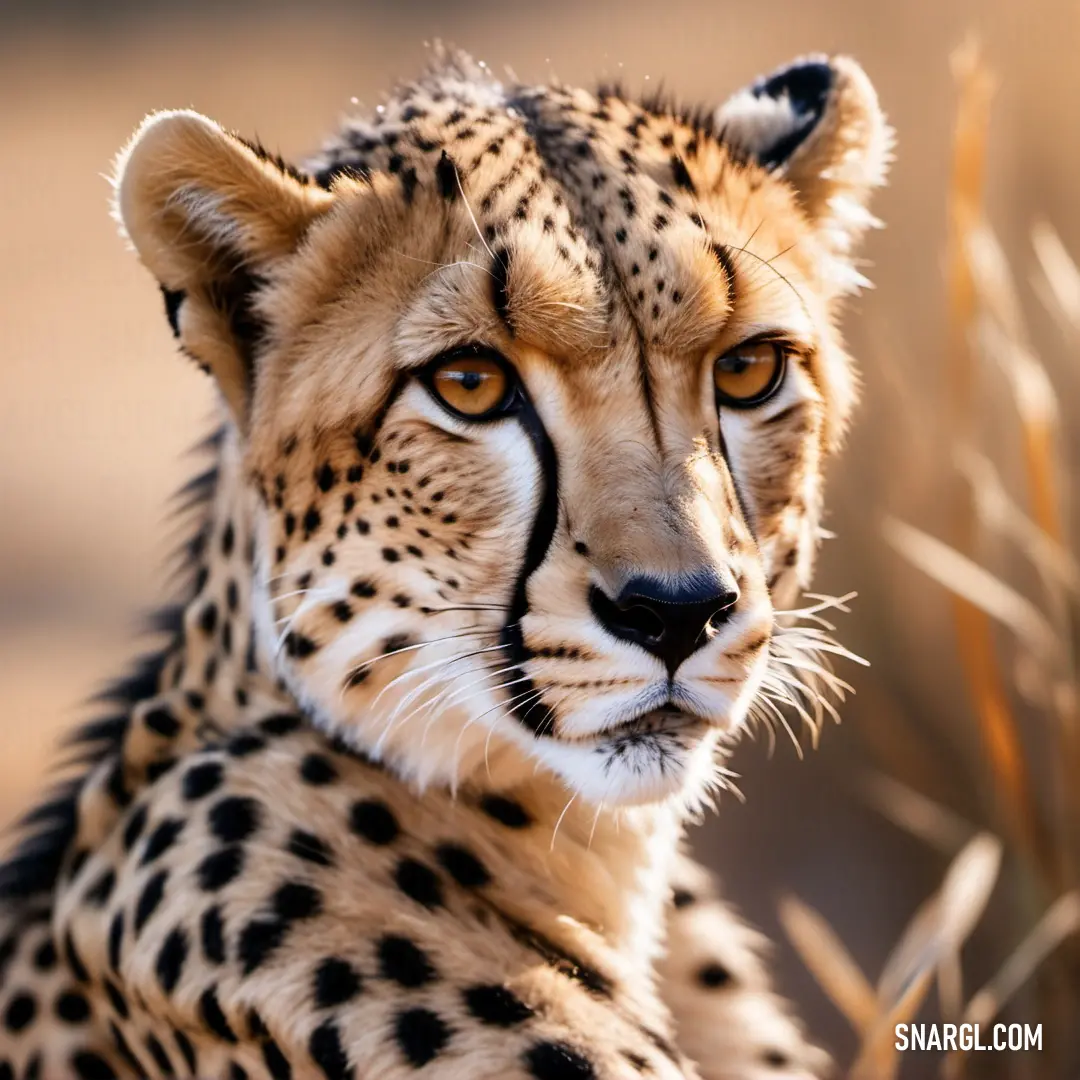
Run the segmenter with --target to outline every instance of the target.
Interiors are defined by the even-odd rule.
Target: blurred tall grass
[[[791,895],[780,905],[783,926],[824,992],[859,1035],[859,1049],[847,1075],[853,1080],[894,1080],[905,1063],[896,1046],[896,1026],[914,1021],[981,1025],[983,1042],[990,1042],[993,1022],[1043,1024],[1043,1049],[1025,1057],[1003,1054],[993,1067],[960,1048],[941,1055],[937,1068],[942,1080],[984,1077],[1075,1077],[1080,1069],[1080,640],[1080,566],[1070,547],[1065,506],[1072,472],[1062,453],[1061,424],[1080,421],[1080,402],[1061,400],[1032,343],[1013,269],[985,214],[984,186],[993,81],[973,41],[952,56],[958,92],[949,205],[947,259],[949,397],[943,442],[952,451],[938,477],[951,505],[930,532],[893,518],[884,521],[883,535],[896,552],[949,593],[962,677],[978,737],[956,740],[957,729],[969,720],[947,701],[921,718],[918,732],[888,713],[878,740],[887,750],[864,761],[860,783],[866,800],[890,820],[951,860],[941,885],[914,914],[892,949],[874,985],[821,914]],[[1041,220],[1030,230],[1034,288],[1070,351],[1080,346],[1080,271],[1051,225]],[[959,742],[967,747],[967,775],[981,777],[967,816],[926,794],[922,763]],[[967,984],[963,945],[981,919],[993,938],[998,968],[976,989]],[[996,422],[1015,426],[1020,453],[1010,462],[1002,438],[989,438],[976,410],[986,401]],[[1010,487],[1001,476],[1008,465],[1019,480]],[[1001,903],[987,909],[995,890]]]

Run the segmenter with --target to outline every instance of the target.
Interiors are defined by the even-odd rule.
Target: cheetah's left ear
[[[874,88],[862,68],[850,58],[814,56],[802,59],[763,78],[731,97],[715,114],[715,126],[721,140],[753,158],[765,168],[782,176],[794,187],[805,210],[821,231],[826,243],[838,257],[847,256],[865,229],[877,223],[866,208],[873,188],[883,185],[892,153],[893,133],[881,110]],[[860,275],[852,268],[850,286],[858,286]]]

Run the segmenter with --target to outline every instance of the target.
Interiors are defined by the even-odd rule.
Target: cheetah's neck
[[[123,749],[123,785],[127,799],[185,752],[276,715],[303,711],[273,673],[273,658],[280,643],[252,626],[254,496],[245,480],[238,438],[230,429],[219,442],[217,474],[207,515],[195,547],[195,585],[183,613],[182,630],[163,664],[158,695],[135,705]],[[503,771],[500,792],[529,807],[534,821],[515,856],[525,889],[558,917],[568,917],[601,931],[643,974],[649,970],[660,945],[661,910],[667,897],[669,869],[681,839],[681,814],[667,806],[634,808],[615,812],[579,802],[556,778],[538,773],[532,764],[524,761],[507,788]],[[116,785],[115,773],[84,793],[79,846],[92,847],[96,837],[84,833],[107,830],[109,815],[93,808],[95,787],[101,796]],[[448,792],[429,788],[424,799],[452,799]],[[481,794],[462,790],[462,798]]]

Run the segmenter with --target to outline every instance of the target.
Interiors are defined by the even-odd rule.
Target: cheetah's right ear
[[[893,133],[881,110],[874,88],[860,66],[848,57],[809,56],[774,72],[731,97],[716,112],[714,122],[720,138],[790,184],[820,235],[825,249],[832,252],[839,291],[849,291],[865,283],[850,259],[864,229],[877,222],[866,210],[872,191],[883,184],[892,155]]]
[[[155,113],[146,119],[117,159],[115,213],[140,257],[162,286],[171,325],[183,348],[213,373],[238,422],[245,417],[257,327],[250,306],[251,290],[276,262],[294,252],[312,221],[334,202],[331,193],[308,182],[298,173],[193,111]]]

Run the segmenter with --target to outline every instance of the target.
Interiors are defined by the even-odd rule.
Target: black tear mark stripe
[[[524,641],[520,623],[528,609],[527,588],[528,580],[544,561],[555,533],[558,521],[558,461],[554,446],[531,400],[523,393],[523,402],[518,414],[518,421],[532,446],[539,466],[540,500],[530,534],[521,571],[516,583],[507,621],[502,637],[515,666],[508,676],[510,680],[523,680],[515,685],[516,703],[511,707],[513,715],[526,727],[538,735],[550,734],[552,711],[545,704],[538,707],[533,692],[535,686],[520,667],[531,655]]]
[[[736,273],[731,251],[736,249],[731,249],[726,244],[714,243],[710,245],[710,249],[724,273],[726,298],[730,309],[734,308],[736,296]]]
[[[492,301],[498,315],[505,326],[510,337],[514,339],[515,333],[514,328],[510,318],[508,284],[510,265],[510,255],[508,250],[504,248],[498,248],[492,252],[493,260],[491,269],[492,289]]]

